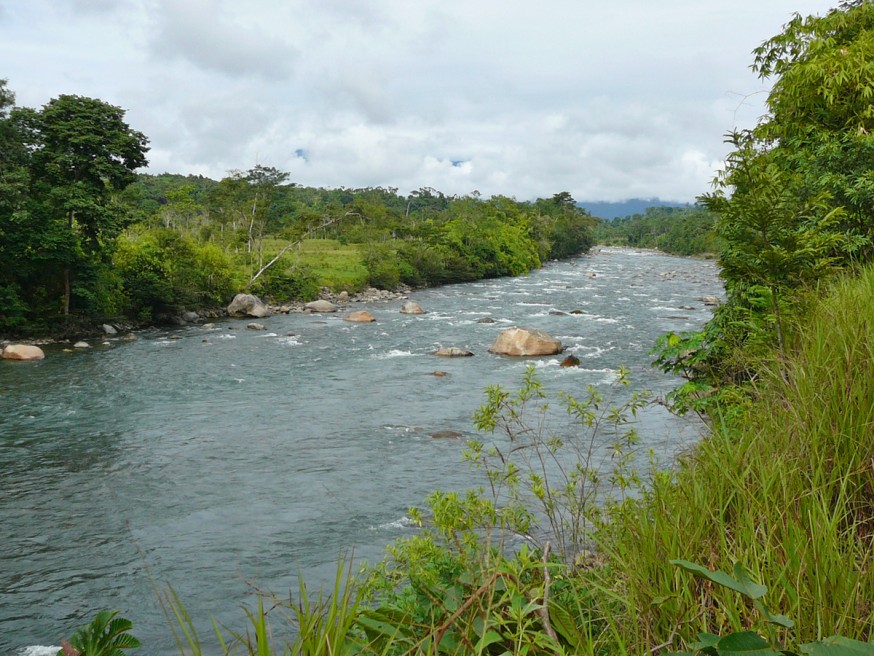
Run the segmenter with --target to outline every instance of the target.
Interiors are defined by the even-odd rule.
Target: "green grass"
[[[864,640],[874,638],[874,561],[871,542],[874,529],[874,303],[874,270],[867,270],[857,279],[845,279],[837,284],[796,331],[795,343],[785,363],[774,361],[772,374],[760,383],[757,399],[729,422],[715,418],[715,431],[681,462],[675,472],[658,474],[642,501],[623,506],[598,536],[608,564],[601,585],[614,592],[624,610],[615,619],[632,636],[633,651],[671,641],[676,648],[693,639],[697,631],[739,631],[755,622],[751,607],[729,591],[715,590],[665,565],[671,559],[684,559],[729,572],[737,561],[751,570],[753,578],[769,586],[768,606],[795,619],[795,629],[785,631],[784,642],[793,643],[816,640],[836,633]]]
[[[336,291],[347,291],[353,293],[367,287],[368,273],[360,249],[360,244],[341,244],[338,240],[326,239],[306,239],[297,247],[288,252],[289,259],[311,270],[317,278],[317,284],[321,287],[328,287]],[[271,258],[290,242],[278,239],[264,239],[265,262]]]

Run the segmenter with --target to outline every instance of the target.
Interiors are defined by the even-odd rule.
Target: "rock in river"
[[[229,315],[235,317],[249,317],[260,318],[269,316],[269,310],[266,304],[261,301],[257,296],[249,294],[237,294],[227,309]]]
[[[496,354],[515,356],[530,356],[551,355],[559,353],[564,349],[561,342],[542,330],[518,327],[503,330],[492,346],[489,351]]]
[[[431,354],[444,357],[469,357],[475,355],[471,352],[457,347],[441,347]]]
[[[342,318],[346,321],[361,323],[366,323],[375,322],[376,320],[374,316],[371,312],[364,310],[351,312]]]
[[[409,314],[418,315],[426,313],[421,306],[417,303],[413,301],[406,301],[401,308],[400,312],[404,314]]]
[[[2,350],[2,358],[12,360],[42,360],[45,356],[43,350],[37,346],[21,344],[10,344]]]

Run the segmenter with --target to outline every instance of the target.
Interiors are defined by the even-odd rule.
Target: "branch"
[[[542,606],[537,612],[540,617],[547,635],[557,644],[559,643],[556,633],[551,625],[548,608],[551,579],[548,567],[548,561],[551,545],[548,540],[545,545],[542,560],[543,564],[544,584],[544,589]]]
[[[349,211],[341,216],[333,218],[329,217],[324,217],[318,226],[309,229],[298,239],[282,248],[276,256],[256,273],[244,288],[248,290],[263,273],[280,259],[286,252],[299,245],[312,234],[316,231],[322,229],[339,221],[348,216],[352,215],[361,216],[356,212]]]

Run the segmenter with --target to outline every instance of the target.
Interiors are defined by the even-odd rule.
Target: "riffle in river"
[[[172,637],[151,585],[170,581],[206,636],[212,619],[239,628],[252,583],[281,595],[296,587],[299,574],[316,586],[332,579],[339,554],[354,549],[356,559],[378,560],[386,543],[415,530],[405,513],[435,489],[463,489],[484,482],[460,460],[465,436],[475,435],[472,417],[490,383],[516,389],[527,366],[534,364],[547,390],[582,394],[588,384],[609,386],[621,365],[631,369],[632,386],[662,396],[681,381],[651,368],[649,351],[664,332],[699,329],[711,314],[701,298],[722,293],[715,263],[634,250],[605,248],[574,260],[552,263],[528,275],[417,291],[410,296],[428,312],[420,316],[399,313],[402,301],[352,306],[373,312],[376,323],[354,324],[342,320],[342,313],[278,315],[259,320],[267,330],[248,330],[243,319],[138,333],[135,341],[118,338],[73,353],[49,346],[45,361],[0,365],[0,654],[36,653],[35,645],[56,645],[101,609],[117,609],[132,621],[147,654],[174,653]],[[643,414],[639,428],[644,446],[667,459],[699,438],[699,426],[654,407]],[[508,358],[487,353],[498,332],[512,325],[539,328],[560,339],[567,350],[562,355],[538,358]],[[442,345],[472,350],[474,357],[446,359],[431,354]],[[569,352],[581,360],[579,367],[558,366]],[[461,434],[462,439],[433,439],[440,430]]]

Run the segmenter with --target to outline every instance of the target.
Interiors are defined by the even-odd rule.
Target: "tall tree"
[[[735,149],[715,183],[715,190],[700,200],[718,215],[717,230],[723,241],[721,260],[729,294],[695,348],[679,345],[683,353],[695,353],[699,346],[705,353],[692,356],[719,368],[719,376],[738,381],[755,377],[756,363],[750,364],[755,352],[767,353],[772,341],[782,346],[784,322],[780,316],[793,305],[793,290],[833,269],[874,258],[874,27],[874,1],[846,2],[822,16],[794,16],[782,32],[755,49],[753,70],[774,85],[767,99],[768,113],[753,130],[728,135]]]
[[[25,149],[19,132],[11,116],[15,103],[15,94],[8,88],[6,79],[0,79],[0,327],[15,327],[24,322],[27,309],[22,293],[20,280],[30,272],[19,261],[20,254],[28,250],[28,232],[24,227],[24,202],[26,198],[28,174]]]
[[[30,184],[30,212],[34,230],[40,236],[49,268],[59,271],[62,281],[63,315],[70,315],[73,286],[77,275],[107,255],[112,242],[126,225],[127,219],[122,204],[115,202],[115,194],[135,180],[135,169],[146,165],[147,139],[143,134],[132,129],[124,120],[124,110],[99,100],[72,95],[62,95],[46,104],[40,111],[17,109],[13,114],[22,128],[23,140],[29,154]]]

